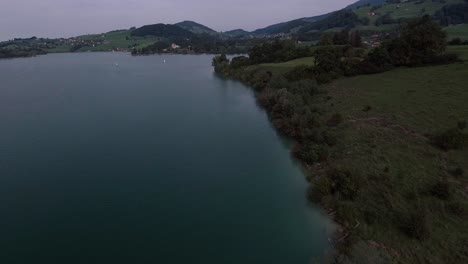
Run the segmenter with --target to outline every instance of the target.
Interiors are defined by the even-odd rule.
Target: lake
[[[333,226],[321,210],[307,203],[305,179],[299,167],[291,158],[286,144],[270,125],[266,113],[256,105],[252,90],[237,82],[224,80],[214,75],[209,55],[170,55],[133,57],[125,53],[83,53],[79,54],[56,54],[24,59],[0,60],[0,263],[245,263],[307,263],[323,255],[330,246],[328,240]]]

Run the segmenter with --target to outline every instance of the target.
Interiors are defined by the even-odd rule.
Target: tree
[[[350,36],[350,44],[354,47],[361,47],[362,45],[362,40],[361,36],[360,31],[356,30],[357,31],[353,31]]]
[[[249,65],[250,62],[248,57],[243,56],[240,56],[232,58],[231,63],[232,64],[230,64],[233,69],[236,69]]]
[[[333,38],[332,34],[328,33],[324,33],[324,35],[323,33],[318,44],[319,46],[323,46],[334,45]]]
[[[215,72],[220,73],[226,73],[229,67],[229,59],[227,59],[226,54],[221,54],[221,55],[214,57],[212,63],[215,69]]]
[[[446,34],[438,24],[432,21],[431,17],[426,15],[425,17],[409,20],[400,26],[400,37],[392,41],[387,45],[387,49],[395,65],[414,65],[430,63],[436,60],[446,49]]]
[[[338,45],[345,45],[349,43],[349,31],[347,30],[343,30],[339,32],[336,32],[333,36],[333,44]]]
[[[389,64],[391,63],[391,59],[386,49],[382,47],[377,47],[373,49],[368,53],[368,58],[371,63],[378,67],[384,67]]]

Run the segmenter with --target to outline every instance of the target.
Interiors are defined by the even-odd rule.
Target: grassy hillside
[[[346,206],[342,205],[340,214],[345,215],[349,219],[359,219],[361,224],[352,236],[355,245],[351,250],[351,255],[358,255],[363,248],[368,252],[381,251],[392,259],[397,259],[404,263],[461,263],[468,260],[468,249],[464,246],[467,242],[468,226],[466,211],[458,211],[458,206],[467,209],[468,187],[468,149],[443,151],[430,144],[430,136],[455,127],[459,121],[468,121],[468,90],[466,84],[468,80],[468,62],[457,64],[417,68],[401,68],[380,74],[354,77],[338,80],[327,86],[329,100],[325,103],[319,103],[324,111],[330,113],[339,113],[344,119],[343,124],[336,129],[338,140],[337,147],[330,154],[333,158],[332,163],[360,173],[366,181],[370,181],[373,189],[364,191],[370,193],[375,192],[374,198],[368,194],[364,200],[357,199]],[[428,225],[430,232],[424,239],[418,240],[411,239],[395,229],[394,220],[399,218],[401,213],[414,211],[416,217],[425,216],[420,225]],[[450,190],[450,196],[442,198],[433,195],[433,185],[442,180],[446,181]],[[468,47],[457,47],[457,51],[468,56]],[[378,208],[388,207],[387,202],[393,207],[395,211],[383,211]],[[362,220],[366,218],[374,218],[374,224],[364,224]],[[457,170],[465,174],[453,173]],[[372,177],[385,178],[377,180]]]
[[[314,63],[315,59],[312,57],[305,57],[307,58],[302,58],[282,63],[268,63],[256,65],[249,67],[248,70],[249,70],[256,71],[254,70],[270,71],[274,73],[283,73],[288,71],[297,66],[302,65],[312,66]]]
[[[134,47],[140,48],[152,44],[157,41],[157,37],[137,37],[131,36],[131,30],[119,30],[106,33],[85,35],[70,39],[66,40],[64,44],[53,48],[48,50],[48,52],[53,52],[86,51],[101,51],[124,50],[130,50]]]
[[[463,40],[468,40],[468,24],[461,24],[459,25],[453,25],[445,28],[446,33],[447,32],[449,39],[458,38],[462,39]]]
[[[206,34],[215,35],[219,33],[208,27],[192,21],[184,21],[182,22],[176,23],[175,25],[191,32],[197,34]]]
[[[334,240],[339,253],[330,263],[468,263],[468,126],[468,87],[468,46],[450,46],[449,51],[459,54],[464,61],[444,65],[420,67],[399,67],[382,73],[342,78],[317,88],[304,70],[293,69],[297,66],[314,64],[315,59],[310,57],[279,63],[260,64],[228,73],[247,82],[255,89],[259,104],[265,108],[274,126],[285,135],[298,138],[298,143],[293,149],[293,154],[301,160],[311,185],[309,199],[322,205],[343,229]],[[452,144],[446,149],[440,142]],[[307,78],[296,81],[300,76]],[[289,84],[286,78],[293,78]]]
[[[354,9],[354,11],[358,16],[363,17],[369,17],[371,20],[371,24],[379,17],[388,14],[394,19],[407,18],[418,17],[424,15],[434,15],[436,11],[440,10],[443,6],[451,4],[463,3],[465,0],[430,0],[414,1],[404,2],[406,3],[383,4],[379,8],[371,7],[362,7]],[[376,15],[369,15],[372,11]]]

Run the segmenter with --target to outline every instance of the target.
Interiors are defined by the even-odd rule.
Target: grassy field
[[[282,63],[268,63],[251,66],[246,70],[261,70],[270,71],[273,73],[280,73],[278,74],[284,73],[299,65],[313,66],[315,61],[313,57],[305,57],[307,58],[302,58]]]
[[[463,24],[459,25],[454,25],[444,28],[448,35],[448,39],[459,38],[463,40],[468,40],[468,24]]]
[[[377,212],[374,224],[363,224],[363,216],[356,213],[356,219],[361,219],[361,224],[352,239],[355,243],[350,253],[364,249],[369,252],[384,250],[387,255],[404,263],[458,263],[461,259],[468,260],[468,249],[462,245],[466,245],[468,236],[468,223],[466,215],[457,215],[450,211],[453,204],[461,202],[467,209],[468,187],[468,149],[443,151],[430,144],[431,136],[451,128],[457,127],[457,122],[468,121],[468,62],[456,64],[415,68],[399,68],[385,73],[340,79],[326,86],[328,100],[321,99],[317,102],[328,115],[324,120],[337,113],[344,118],[343,124],[336,128],[338,143],[331,153],[333,166],[341,166],[360,173],[368,181],[381,178],[371,185],[373,190],[361,190],[368,193],[377,192],[373,198],[367,195],[352,202],[347,209],[354,212],[351,208],[361,208],[357,211]],[[430,232],[428,236],[421,240],[415,240],[396,230],[394,220],[399,212],[419,211],[423,207]],[[447,180],[452,194],[447,201],[429,194],[427,190],[441,179]],[[451,173],[457,168],[461,168],[466,174],[456,176]],[[453,48],[464,54],[468,54],[468,46]],[[386,210],[378,209],[386,204]]]
[[[418,1],[413,1],[404,3],[392,4],[384,4],[379,8],[373,11],[378,15],[374,16],[369,16],[368,13],[371,12],[371,7],[362,7],[353,11],[360,17],[368,17],[370,20],[370,26],[375,25],[375,22],[379,16],[390,14],[392,18],[396,19],[405,18],[419,17],[426,14],[433,15],[445,5],[452,4],[463,3],[463,0],[446,0],[442,1],[426,0],[424,2]]]
[[[341,78],[321,87],[324,93],[315,97],[313,104],[318,110],[320,123],[325,124],[334,116],[339,115],[342,121],[336,126],[329,127],[327,132],[336,136],[336,144],[328,150],[329,157],[327,161],[306,167],[305,171],[309,180],[317,186],[328,186],[321,179],[338,176],[330,176],[330,170],[337,169],[348,172],[347,177],[354,180],[342,180],[338,183],[358,192],[355,198],[343,198],[332,193],[322,196],[320,202],[349,231],[344,244],[346,256],[342,263],[468,263],[468,162],[468,145],[460,149],[445,151],[431,144],[433,137],[447,130],[457,128],[462,121],[468,122],[468,46],[450,46],[448,51],[458,53],[464,61],[447,65],[408,68],[404,67],[378,74]],[[250,69],[270,70],[275,74],[287,72],[297,65],[313,65],[314,58],[304,58],[283,63],[251,66]],[[442,195],[438,193],[440,185],[447,192]],[[424,235],[415,235],[411,232],[419,232]]]
[[[468,46],[464,45],[465,46],[448,46],[448,52],[454,53],[458,55],[462,60],[468,61]]]

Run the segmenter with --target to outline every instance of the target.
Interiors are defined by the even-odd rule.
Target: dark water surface
[[[127,54],[103,53],[49,55],[26,59],[0,60],[0,263],[290,263],[309,263],[311,258],[321,256],[328,246],[327,235],[331,223],[319,211],[308,205],[305,196],[306,183],[300,170],[291,159],[286,147],[270,125],[265,113],[257,107],[251,90],[239,83],[220,79],[213,75],[210,56],[164,56],[132,57]]]

